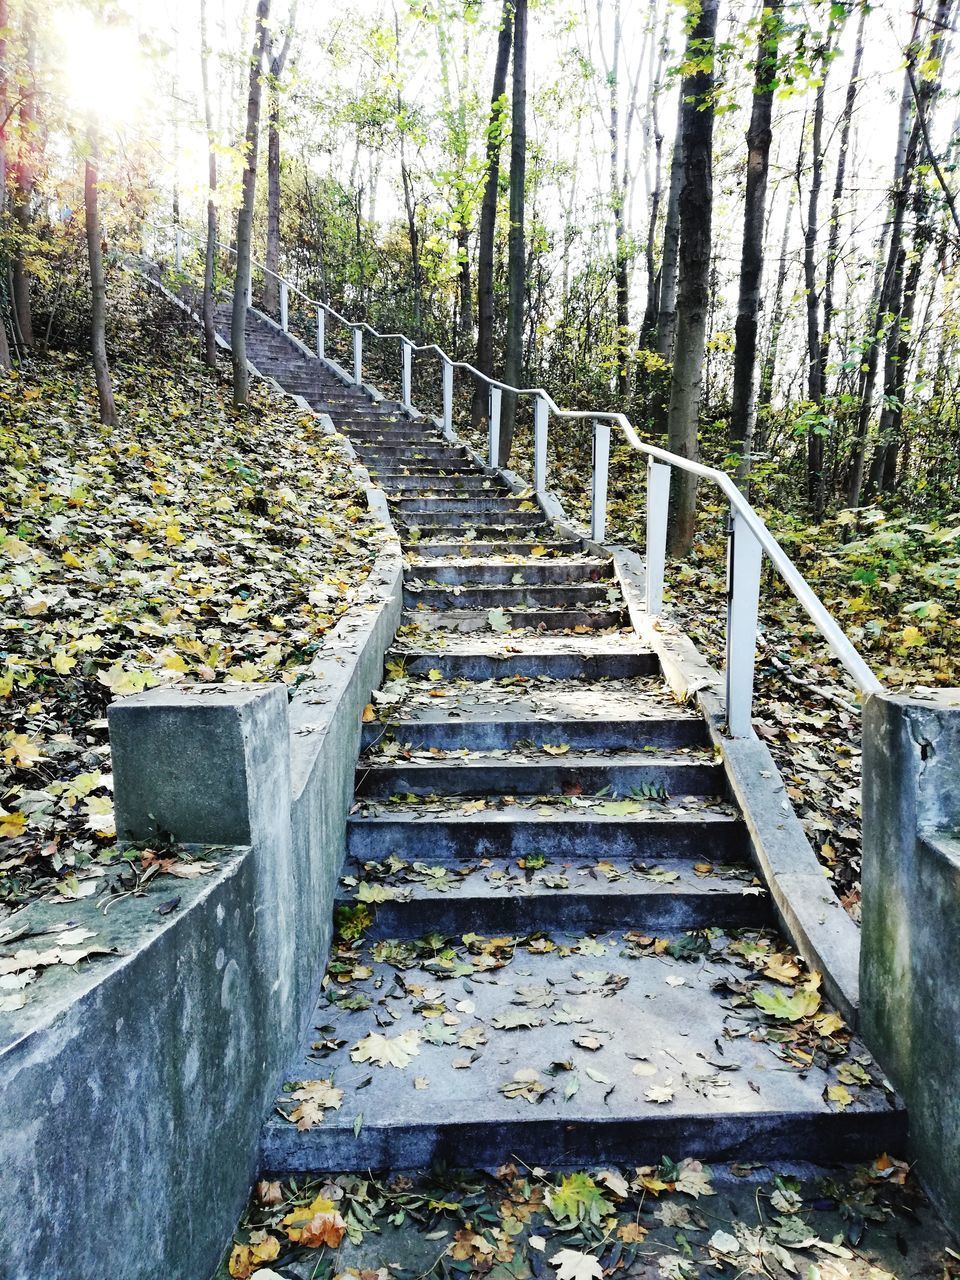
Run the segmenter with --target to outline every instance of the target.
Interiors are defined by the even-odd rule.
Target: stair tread
[[[451,686],[441,682],[411,682],[394,703],[385,703],[375,698],[373,703],[380,711],[380,720],[391,724],[428,721],[503,720],[549,724],[559,721],[640,721],[649,718],[701,719],[693,707],[678,704],[656,676],[594,682],[586,681],[547,681],[543,677],[505,686],[494,680],[464,682]]]
[[[453,864],[401,863],[401,869],[388,870],[387,864],[361,864],[353,860],[346,866],[337,901],[347,905],[366,900],[358,891],[358,884],[381,886],[387,894],[401,894],[400,901],[519,898],[529,898],[544,895],[563,900],[575,895],[623,897],[640,895],[663,896],[686,894],[705,898],[731,892],[765,898],[766,893],[750,864],[701,862],[695,869],[688,859],[665,859],[647,863],[637,859],[577,857],[549,859],[541,869],[522,869],[514,858],[494,857]],[[557,883],[558,876],[569,882],[565,885]]]
[[[557,950],[543,955],[505,940],[454,942],[441,960],[429,945],[416,960],[408,943],[393,947],[403,974],[381,959],[391,944],[374,944],[357,950],[358,977],[345,991],[369,998],[368,1009],[342,1010],[322,995],[313,1021],[328,1042],[343,1042],[322,1059],[307,1049],[288,1075],[292,1081],[334,1078],[345,1094],[340,1109],[325,1111],[323,1124],[305,1132],[275,1114],[265,1126],[265,1168],[382,1167],[415,1167],[455,1140],[469,1165],[484,1145],[538,1164],[545,1149],[556,1160],[557,1147],[580,1159],[580,1145],[602,1128],[604,1145],[629,1144],[630,1163],[639,1163],[669,1135],[684,1134],[684,1153],[699,1154],[723,1148],[760,1155],[766,1144],[790,1144],[797,1128],[815,1124],[824,1148],[832,1141],[854,1144],[864,1125],[876,1141],[903,1122],[899,1107],[876,1082],[882,1078],[861,1044],[853,1038],[847,1052],[869,1073],[871,1085],[851,1089],[852,1101],[842,1109],[827,1099],[827,1088],[838,1082],[837,1067],[825,1054],[812,1062],[792,1057],[788,1047],[750,1036],[765,1031],[764,1019],[748,997],[736,1008],[730,990],[755,980],[752,969],[729,952],[730,938],[714,937],[694,964],[654,950],[625,934],[610,934],[598,940],[555,935]],[[350,1054],[369,1034],[406,1038],[414,1052],[403,1069],[353,1061]],[[507,1096],[518,1071],[535,1072],[534,1107],[522,1096]],[[456,1022],[422,1016],[423,1009],[440,1009]],[[532,1025],[510,1030],[501,1025],[519,1017]],[[764,978],[757,988],[775,992],[776,984]],[[283,1095],[278,1104],[289,1111],[293,1104]],[[575,1093],[564,1087],[576,1077]]]

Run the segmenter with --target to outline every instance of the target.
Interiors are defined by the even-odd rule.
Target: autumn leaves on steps
[[[903,1115],[865,1050],[821,1000],[818,975],[804,972],[775,928],[765,888],[756,878],[742,817],[731,807],[701,719],[668,697],[656,660],[631,633],[609,562],[558,536],[530,497],[514,495],[426,424],[344,386],[277,333],[251,319],[248,343],[258,366],[330,413],[387,493],[406,553],[405,618],[364,733],[338,915],[338,935],[311,1031],[264,1133],[263,1168],[275,1172],[424,1167],[435,1159],[483,1168],[515,1155],[531,1164],[644,1163],[672,1150],[713,1159],[849,1158],[897,1143]]]

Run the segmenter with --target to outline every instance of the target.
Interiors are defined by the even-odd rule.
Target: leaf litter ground
[[[198,360],[196,335],[183,332],[167,308],[133,289],[125,346],[148,354],[118,357],[113,369],[119,426],[100,426],[88,358],[54,354],[34,360],[0,382],[0,595],[3,633],[0,653],[0,915],[45,892],[74,897],[95,890],[106,866],[116,863],[105,708],[113,696],[180,681],[282,681],[293,689],[367,575],[381,537],[335,438],[263,382],[253,383],[250,410],[239,417],[232,410],[226,366],[210,373]],[[144,337],[163,333],[158,350]]]

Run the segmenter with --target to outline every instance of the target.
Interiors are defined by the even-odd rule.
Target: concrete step
[[[427,752],[408,760],[376,754],[359,758],[355,792],[358,797],[384,800],[396,795],[481,797],[498,795],[527,796],[595,795],[607,792],[612,800],[640,791],[662,792],[666,797],[725,795],[725,777],[722,766],[706,753],[657,755],[626,751],[607,754],[571,750],[558,759],[541,750],[530,750],[507,757],[472,753],[439,759],[425,758]]]
[[[530,934],[536,931],[594,933],[625,927],[660,936],[696,928],[739,929],[764,926],[773,920],[769,900],[749,864],[692,864],[686,859],[666,859],[654,862],[570,859],[550,861],[538,869],[521,868],[516,861],[492,857],[481,864],[451,867],[423,864],[348,863],[337,906],[350,907],[358,902],[357,882],[386,888],[384,900],[368,904],[372,920],[365,934],[367,938],[414,938],[430,933]]]
[[[409,574],[428,587],[439,585],[462,585],[466,583],[493,585],[568,585],[576,583],[608,583],[612,577],[612,561],[596,559],[547,559],[543,557],[522,560],[498,561],[489,558],[461,557],[456,561],[417,559],[409,565]]]
[[[412,449],[402,445],[388,445],[366,446],[360,444],[357,452],[362,450],[365,457],[369,456],[370,460],[382,464],[390,464],[392,470],[399,464],[412,467],[421,462],[434,463],[438,465],[460,466],[469,461],[466,451],[463,447],[444,445],[426,445]]]
[[[523,530],[523,536],[529,537],[533,529],[542,528],[546,534],[547,529],[542,512],[512,510],[498,511],[475,511],[427,510],[415,508],[395,511],[396,518],[408,526],[443,531],[473,529],[481,539],[485,540],[486,531],[494,531],[505,540],[514,540],[514,535]]]
[[[530,556],[534,549],[543,548],[543,559],[573,555],[582,553],[581,544],[576,542],[552,540],[548,537],[541,543],[530,541],[528,534],[526,539],[516,541],[498,540],[487,541],[477,540],[453,540],[443,541],[422,539],[417,542],[407,544],[407,552],[426,559],[488,557],[492,558],[513,557],[520,559]]]
[[[435,587],[417,586],[412,583],[403,587],[404,606],[411,609],[422,607],[435,610],[448,609],[535,608],[578,608],[611,603],[610,592],[618,602],[621,597],[618,589],[603,583],[582,582],[564,584],[550,583],[515,586],[511,585],[483,584],[443,585]]]
[[[391,505],[396,512],[405,517],[420,514],[467,514],[504,513],[535,516],[542,522],[544,513],[537,507],[533,510],[523,510],[524,505],[531,506],[530,502],[510,494],[502,495],[483,495],[473,496],[454,495],[432,498],[427,498],[420,495],[402,496],[391,501]]]
[[[371,801],[362,806],[363,811],[347,819],[347,849],[350,855],[362,860],[382,858],[387,852],[411,861],[442,862],[500,856],[517,858],[534,853],[555,859],[583,856],[651,859],[674,858],[734,860],[744,857],[747,837],[741,820],[732,814],[701,806],[684,805],[681,816],[673,816],[669,808],[651,803],[638,816],[618,817],[546,803],[530,807],[517,804],[498,809],[488,807],[475,812],[464,812],[464,806],[442,810],[437,805],[376,805]]]
[[[577,653],[554,649],[547,638],[540,642],[540,652],[519,653],[466,651],[452,653],[445,650],[402,652],[396,656],[410,675],[424,675],[438,669],[443,680],[464,679],[475,681],[496,680],[511,677],[549,677],[555,680],[590,680],[617,679],[653,675],[659,672],[658,660],[653,652],[635,653],[616,647],[591,653]]]
[[[388,491],[406,494],[453,494],[488,493],[492,495],[509,492],[500,481],[479,473],[468,473],[451,476],[404,474],[388,476],[380,473],[377,480]]]
[[[626,623],[626,611],[619,608],[547,608],[513,609],[505,610],[505,619],[508,627],[518,629],[541,629],[545,631],[570,631],[581,628],[591,631],[618,629]],[[489,625],[487,610],[451,609],[430,609],[424,608],[411,611],[406,617],[424,631],[447,630],[465,633],[487,629]]]
[[[357,1169],[421,1170],[438,1161],[459,1168],[498,1167],[506,1158],[531,1166],[585,1167],[655,1164],[666,1151],[707,1161],[851,1161],[902,1148],[906,1130],[904,1109],[879,1086],[880,1073],[856,1037],[836,1053],[797,1058],[773,1036],[749,993],[779,989],[731,952],[731,938],[718,932],[708,939],[683,934],[671,940],[678,957],[645,945],[632,933],[609,934],[592,941],[572,933],[554,936],[556,950],[540,955],[520,938],[452,940],[442,954],[438,945],[373,942],[344,953],[340,969],[362,975],[350,982],[334,981],[321,996],[310,1024],[324,1027],[323,1040],[333,1051],[311,1050],[315,1031],[284,1073],[286,1081],[333,1079],[344,1092],[340,1108],[325,1111],[322,1123],[303,1131],[274,1109],[263,1131],[263,1169],[273,1175]],[[405,1039],[411,1055],[403,1069],[350,1059],[357,1046],[371,1034]],[[863,1065],[871,1084],[856,1086],[842,1109],[827,1094],[848,1059]],[[526,1098],[516,1072],[536,1073]],[[678,958],[690,943],[705,950],[688,961]],[[281,1114],[293,1109],[288,1094],[277,1099]],[[730,989],[748,992],[738,1004],[731,1002]]]
[[[439,712],[414,719],[387,718],[379,723],[364,725],[362,739],[364,748],[383,737],[416,749],[464,749],[473,751],[511,749],[519,742],[528,741],[580,750],[670,749],[703,745],[709,736],[702,718],[693,715],[686,717],[653,714],[604,722],[572,718],[561,718],[546,722],[522,718],[522,712],[506,706],[500,718],[456,720]]]

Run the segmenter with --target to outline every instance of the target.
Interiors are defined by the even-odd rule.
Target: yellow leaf
[[[840,1084],[828,1086],[826,1091],[828,1100],[835,1103],[842,1110],[854,1101],[853,1096],[844,1084]]]
[[[175,523],[171,523],[166,527],[165,532],[166,540],[169,545],[179,544],[185,539],[179,525]]]
[[[557,756],[566,754],[570,749],[570,745],[566,743],[556,744],[552,744],[544,743],[542,747],[543,751],[550,755]]]
[[[436,668],[431,668],[428,673],[428,678],[432,681],[438,681],[442,679],[442,672]]]
[[[164,655],[162,666],[166,669],[176,671],[180,673],[186,673],[189,669],[188,665],[181,655],[174,653],[168,653]]]
[[[262,1263],[273,1261],[279,1256],[280,1242],[276,1237],[263,1232],[258,1232],[251,1236],[250,1244],[236,1244],[232,1250],[228,1266],[230,1276],[237,1280],[247,1280]]]
[[[532,546],[530,553],[532,557],[539,557],[547,554],[547,548],[541,545]]]
[[[901,645],[906,648],[922,646],[925,642],[925,638],[922,632],[915,626],[911,625],[904,628],[901,634]]]
[[[23,734],[13,734],[6,739],[7,744],[2,754],[6,762],[19,768],[30,768],[38,761],[44,759],[40,745]]]
[[[12,838],[21,835],[26,827],[27,814],[17,811],[7,813],[0,808],[0,838]]]
[[[259,675],[259,671],[256,665],[249,661],[234,665],[229,669],[228,674],[231,679],[243,682],[251,682],[256,680]]]
[[[76,659],[70,655],[64,650],[58,650],[54,655],[51,661],[51,665],[58,674],[65,675],[76,665]]]
[[[814,1019],[814,1025],[820,1036],[829,1037],[833,1035],[844,1027],[843,1019],[836,1012],[829,1012],[820,1015]]]
[[[375,722],[377,718],[375,709],[372,703],[368,703],[364,708],[362,715],[362,719],[363,723],[370,723]]]

